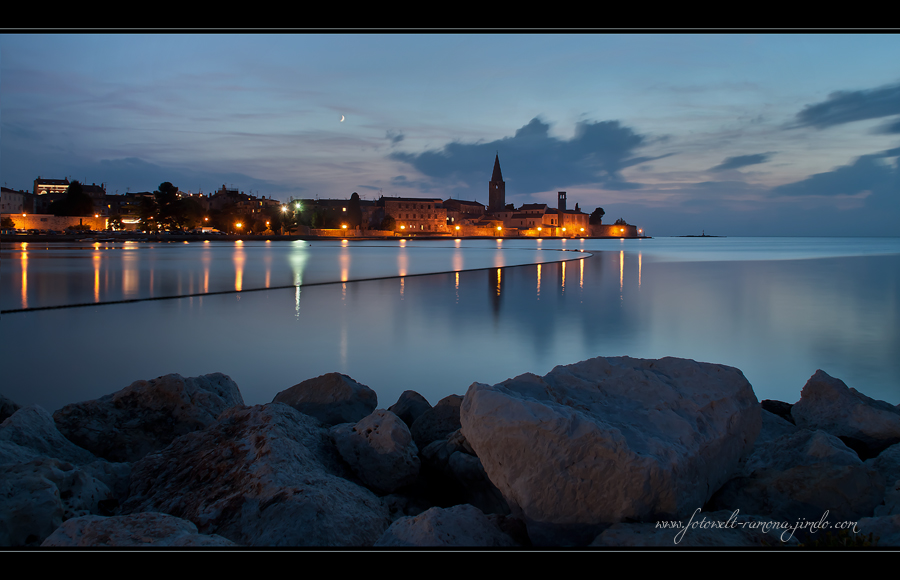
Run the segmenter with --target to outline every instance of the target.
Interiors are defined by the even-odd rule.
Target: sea
[[[67,404],[102,397],[135,382],[173,373],[190,377],[220,371],[235,380],[247,405],[267,403],[279,392],[312,377],[338,371],[376,390],[379,408],[388,408],[405,390],[416,390],[432,404],[451,394],[463,395],[473,382],[492,384],[526,373],[544,375],[555,367],[595,357],[686,358],[739,368],[759,398],[796,403],[805,383],[819,368],[869,397],[900,405],[900,238],[786,238],[673,237],[636,239],[445,239],[145,242],[133,241],[3,243],[0,252],[0,394],[21,405],[37,404],[51,412]]]

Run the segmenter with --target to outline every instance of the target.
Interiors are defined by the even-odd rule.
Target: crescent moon
[[[341,122],[343,122],[345,118],[343,114],[340,121]]]

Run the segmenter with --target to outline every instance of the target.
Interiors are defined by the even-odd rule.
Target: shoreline
[[[633,236],[597,237],[585,236],[563,237],[546,236],[540,237],[518,236],[476,236],[458,237],[450,235],[442,236],[398,236],[390,237],[384,236],[374,237],[347,236],[269,235],[237,235],[179,234],[173,235],[149,234],[102,233],[104,234],[58,234],[54,235],[42,234],[0,234],[0,243],[39,242],[73,242],[84,241],[88,243],[131,241],[151,242],[216,241],[313,241],[336,240],[352,242],[356,241],[435,240],[547,240],[587,239],[596,240],[637,239],[654,239],[649,236]]]

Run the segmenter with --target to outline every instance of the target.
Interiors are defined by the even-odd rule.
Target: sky
[[[104,183],[109,194],[154,190],[167,180],[186,192],[211,193],[223,186],[276,199],[398,196],[474,200],[486,204],[495,155],[499,156],[509,204],[548,203],[555,208],[558,191],[566,191],[568,204],[588,213],[601,206],[608,224],[620,217],[652,236],[699,234],[737,236],[900,236],[900,33],[391,33],[22,33],[0,32],[0,184],[31,191],[36,177]]]

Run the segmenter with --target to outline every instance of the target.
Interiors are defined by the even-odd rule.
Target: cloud
[[[895,158],[900,156],[900,147],[878,153],[861,156],[849,165],[839,167],[831,171],[815,174],[803,180],[773,188],[771,193],[784,196],[851,196],[869,192],[865,205],[872,207],[900,207],[900,165]]]
[[[831,93],[827,99],[823,102],[807,106],[795,116],[799,127],[811,126],[821,129],[845,123],[900,114],[900,84],[896,84],[873,89],[857,91],[840,91]]]
[[[876,134],[900,134],[900,117],[898,119],[887,123],[875,129],[874,132]]]
[[[404,140],[405,136],[402,132],[398,131],[388,130],[386,133],[386,138],[390,141],[393,146],[400,142]]]
[[[271,182],[262,180],[238,173],[221,173],[175,167],[162,167],[135,157],[118,159],[103,160],[95,164],[84,164],[70,173],[76,177],[80,174],[87,175],[89,180],[91,175],[98,175],[107,185],[107,192],[123,194],[128,189],[133,192],[146,191],[154,191],[163,181],[169,181],[184,191],[197,192],[200,188],[205,193],[212,193],[224,184],[229,186],[233,184],[238,189],[247,193],[261,191],[260,195],[266,195],[266,190],[270,191],[274,189],[280,192],[282,188]]]
[[[507,196],[548,191],[557,188],[588,184],[612,190],[636,189],[641,185],[626,181],[620,174],[624,168],[660,158],[635,156],[635,151],[646,144],[647,138],[615,121],[577,123],[574,137],[568,140],[549,136],[549,125],[536,117],[515,132],[514,136],[487,142],[470,143],[452,142],[437,150],[429,150],[418,154],[398,152],[390,154],[391,159],[412,165],[418,172],[458,191],[468,189],[485,192],[491,175],[495,154],[499,154],[502,172],[507,185]]]
[[[763,163],[769,160],[769,159],[773,153],[771,151],[766,153],[728,157],[722,163],[710,169],[709,172],[717,172],[731,169],[735,169],[746,166]]]

